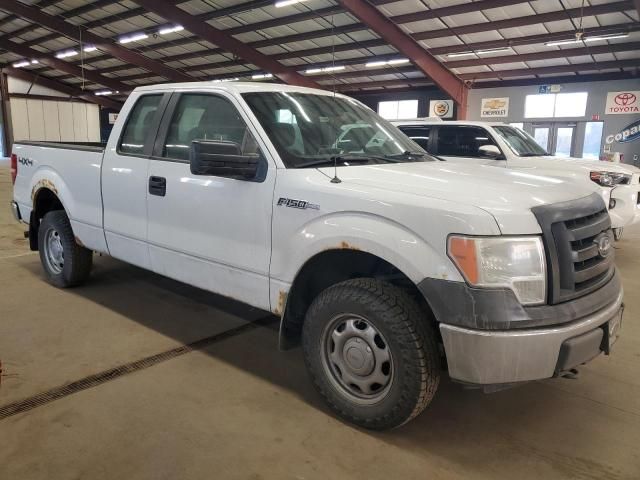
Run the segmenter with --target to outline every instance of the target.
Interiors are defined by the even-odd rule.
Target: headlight
[[[469,284],[479,287],[502,287],[511,288],[522,305],[540,304],[546,302],[546,266],[542,239],[536,236],[522,237],[467,237],[454,235],[449,237],[447,249],[448,254]]]
[[[628,174],[618,173],[614,172],[598,171],[590,171],[590,179],[595,182],[602,186],[606,186],[625,185],[630,184],[632,175]]]

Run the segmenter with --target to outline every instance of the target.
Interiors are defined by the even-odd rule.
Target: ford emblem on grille
[[[597,246],[599,255],[603,258],[605,258],[611,253],[612,249],[612,244],[610,235],[606,232],[602,232],[602,233],[596,236],[593,241]]]

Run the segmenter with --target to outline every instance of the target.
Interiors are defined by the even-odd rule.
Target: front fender
[[[355,212],[340,212],[317,217],[302,226],[284,243],[274,241],[274,246],[271,267],[271,277],[283,283],[292,283],[298,271],[308,259],[326,250],[345,249],[360,250],[376,256],[395,266],[416,284],[426,277],[446,279],[456,281],[463,280],[443,250],[439,251],[414,232],[391,219],[375,215]]]

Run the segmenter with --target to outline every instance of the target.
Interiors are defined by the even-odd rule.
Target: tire
[[[622,238],[623,234],[623,227],[618,227],[620,228],[613,228],[614,239],[615,241],[619,241]]]
[[[440,379],[440,359],[434,328],[416,303],[405,291],[386,282],[365,278],[342,282],[323,291],[312,303],[306,315],[302,333],[305,362],[315,387],[338,416],[361,427],[374,430],[383,430],[401,426],[421,413],[434,397]]]
[[[77,243],[68,218],[65,212],[61,210],[48,212],[43,218],[38,229],[38,246],[41,262],[48,281],[53,285],[60,288],[66,288],[76,286],[84,282],[89,276],[92,266],[92,251],[81,246]]]

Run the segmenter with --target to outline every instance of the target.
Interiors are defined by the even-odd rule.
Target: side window
[[[158,108],[162,95],[146,95],[139,98],[130,113],[122,133],[118,149],[120,153],[136,155],[142,155],[144,150],[144,143]]]
[[[480,127],[466,126],[441,126],[438,128],[437,151],[437,155],[450,156],[473,157],[479,157],[480,155],[478,150],[480,146],[487,145],[492,145],[497,146],[491,137],[485,129]]]
[[[432,127],[426,126],[401,126],[398,127],[401,131],[415,142],[426,151],[428,151],[428,146],[431,128]]]
[[[234,105],[226,99],[215,95],[205,94],[183,94],[180,99],[173,114],[163,149],[162,156],[166,158],[188,160],[192,140],[211,140],[233,142],[238,144],[243,154],[253,154],[258,153],[259,148],[257,143]]]

